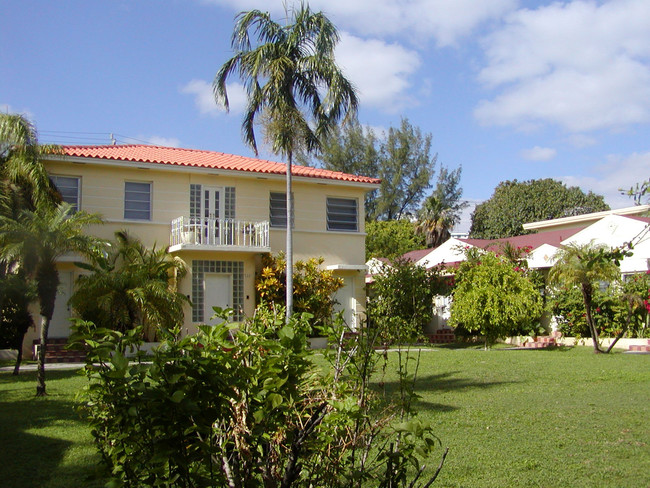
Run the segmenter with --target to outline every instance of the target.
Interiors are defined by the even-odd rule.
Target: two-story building
[[[190,333],[201,323],[209,323],[213,306],[230,307],[235,310],[235,319],[252,314],[255,308],[255,275],[260,269],[261,256],[265,253],[277,253],[286,249],[286,164],[208,151],[141,145],[109,145],[105,146],[63,146],[63,155],[49,156],[44,165],[66,201],[87,212],[100,214],[106,224],[88,230],[101,237],[112,240],[115,231],[124,229],[147,245],[169,246],[170,252],[184,260],[189,272],[180,284],[180,291],[191,299],[192,307],[186,311],[184,328]],[[313,257],[323,257],[325,267],[334,271],[346,284],[335,297],[352,327],[357,324],[365,306],[365,262],[364,198],[366,193],[378,187],[379,179],[293,165],[293,192],[295,205],[292,226],[294,234],[294,260],[303,260]],[[61,285],[49,337],[67,337],[71,312],[66,305],[76,278],[82,270],[75,267],[72,256],[60,263]]]

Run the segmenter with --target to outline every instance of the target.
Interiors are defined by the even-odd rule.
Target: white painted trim
[[[562,225],[586,223],[587,222],[596,221],[602,218],[610,215],[633,216],[637,216],[650,211],[650,205],[640,205],[638,206],[628,207],[612,210],[592,213],[549,220],[527,223],[523,224],[523,228],[526,230],[550,228]]]

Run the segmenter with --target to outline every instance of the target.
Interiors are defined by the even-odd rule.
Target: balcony
[[[270,252],[269,233],[269,221],[244,221],[229,219],[217,219],[180,217],[171,221],[171,234],[170,251],[192,250],[263,252]]]

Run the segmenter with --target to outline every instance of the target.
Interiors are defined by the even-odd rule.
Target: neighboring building
[[[199,323],[209,323],[213,306],[234,308],[236,319],[252,314],[255,308],[254,280],[263,254],[284,251],[286,242],[286,164],[207,151],[140,145],[109,146],[63,146],[63,156],[51,156],[43,163],[66,200],[85,212],[100,213],[106,224],[88,230],[102,238],[112,239],[115,231],[124,229],[147,245],[170,246],[170,252],[185,260],[189,274],[180,282],[180,291],[191,299],[193,306],[186,311],[184,329],[191,334]],[[293,190],[295,207],[292,225],[294,230],[294,260],[323,256],[326,267],[345,280],[345,285],[336,297],[349,323],[355,325],[365,306],[365,257],[364,198],[366,193],[378,187],[379,180],[309,167],[293,166]],[[61,286],[49,335],[53,338],[68,336],[70,311],[66,304],[77,276],[83,271],[73,265],[74,257],[60,263]]]

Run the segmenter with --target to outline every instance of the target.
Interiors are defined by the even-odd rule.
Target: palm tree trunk
[[[288,322],[293,312],[293,234],[292,223],[293,207],[292,184],[292,153],[289,152],[287,161],[286,184],[287,219],[286,238],[286,320]]]
[[[22,362],[23,351],[24,333],[19,340],[16,345],[17,347],[17,356],[14,368],[13,375],[16,376],[20,373],[19,372],[20,366]]]
[[[43,396],[47,395],[45,381],[45,359],[50,321],[46,316],[42,316],[41,325],[40,344],[37,365],[37,385],[36,396]]]
[[[591,294],[583,285],[582,290],[583,298],[585,306],[586,319],[592,338],[593,345],[594,349],[594,353],[602,353],[603,351],[600,347],[598,333],[594,323],[593,322],[593,318],[591,312]]]

